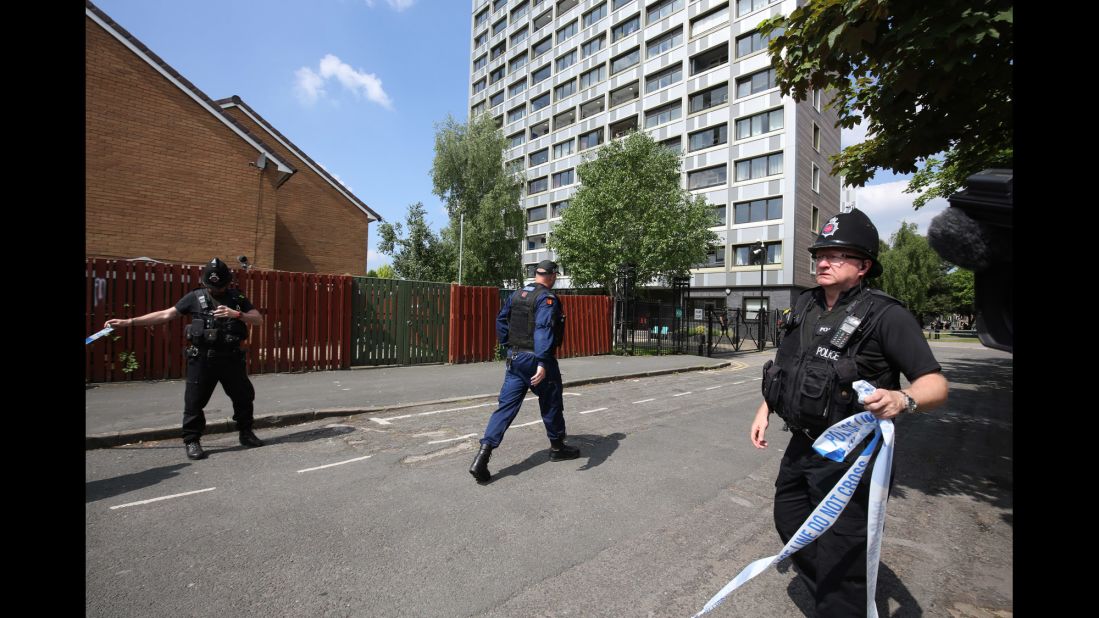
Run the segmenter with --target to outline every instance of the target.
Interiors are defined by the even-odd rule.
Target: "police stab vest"
[[[798,299],[786,325],[787,335],[780,344],[775,359],[764,364],[762,390],[767,406],[794,429],[821,430],[856,413],[857,397],[850,385],[860,378],[855,359],[862,346],[874,332],[885,309],[900,302],[877,289],[865,288],[841,310],[836,310],[810,325],[806,319],[814,305],[812,290],[805,291]]]
[[[559,298],[543,285],[538,283],[532,283],[513,293],[511,300],[511,307],[508,323],[508,340],[511,347],[533,352],[534,348],[534,340],[536,303],[544,289],[545,297],[559,303]],[[564,319],[563,308],[559,307],[554,313],[556,319],[553,326],[554,340],[554,349],[560,346],[564,335]]]
[[[193,291],[196,295],[201,308],[201,312],[192,314],[192,321],[185,331],[187,340],[197,347],[225,348],[235,348],[248,337],[248,327],[241,320],[232,318],[217,318],[212,314],[217,305],[207,289],[201,288]],[[230,301],[238,307],[229,307],[239,310],[239,301],[235,291],[229,291]]]

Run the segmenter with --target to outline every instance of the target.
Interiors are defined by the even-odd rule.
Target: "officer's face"
[[[834,287],[841,290],[845,290],[855,286],[870,268],[871,262],[853,252],[834,249],[826,249],[816,253],[814,258],[817,270],[816,282],[823,287]]]

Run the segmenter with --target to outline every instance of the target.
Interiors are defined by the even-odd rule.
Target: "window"
[[[552,175],[552,188],[557,188],[571,184],[574,182],[574,169],[569,169]]]
[[[525,52],[518,56],[517,56],[509,61],[508,70],[511,73],[513,73],[526,65],[528,61],[528,57]]]
[[[514,96],[522,92],[526,89],[527,83],[525,78],[521,80],[514,83],[509,86],[508,93],[508,97]]]
[[[663,141],[659,143],[662,146],[677,153],[678,154],[681,150],[681,136],[678,135]]]
[[[819,167],[814,163],[812,163],[812,191],[819,193],[819,189],[820,171]]]
[[[521,131],[520,132],[512,135],[508,137],[508,147],[513,148],[519,146],[523,144],[525,139],[525,132]]]
[[[736,56],[739,58],[755,52],[765,50],[771,38],[775,33],[765,36],[758,32],[752,32],[736,38]]]
[[[599,51],[605,47],[606,41],[606,33],[597,36],[582,44],[581,49],[582,58],[586,58]]]
[[[572,79],[554,88],[554,96],[556,101],[559,101],[572,95],[577,91],[577,79]]]
[[[674,120],[680,118],[682,109],[681,102],[677,101],[645,112],[645,128],[648,129]]]
[[[737,10],[736,15],[740,17],[749,13],[763,8],[781,0],[737,0],[736,3]]]
[[[487,62],[487,54],[483,54],[474,61],[473,70],[475,72],[486,66]]]
[[[813,123],[813,146],[816,151],[820,152],[821,134],[820,127],[815,123]]]
[[[683,8],[684,0],[664,0],[649,6],[646,10],[646,23],[651,24],[664,18],[674,12]]]
[[[555,62],[557,72],[560,72],[564,69],[575,64],[577,57],[577,50],[573,48],[573,50],[557,58]]]
[[[486,102],[482,101],[471,107],[471,117],[477,117],[485,111],[486,107]]]
[[[528,182],[528,195],[542,192],[548,190],[548,177],[544,176]],[[545,207],[542,207],[542,218],[545,219]]]
[[[575,7],[579,2],[579,0],[560,0],[557,4],[557,16],[560,17],[561,15]]]
[[[680,45],[683,39],[683,28],[679,27],[664,34],[652,40],[647,43],[647,58],[652,58],[668,51]]]
[[[691,70],[690,74],[693,76],[721,65],[728,62],[728,44],[727,42],[703,52],[691,58],[690,62]]]
[[[584,119],[599,113],[605,110],[605,100],[603,95],[599,95],[599,97],[582,104],[580,107],[580,120]]]
[[[536,32],[553,21],[552,10],[548,10],[533,20],[533,31]]]
[[[607,15],[607,5],[605,1],[583,15],[582,22],[583,27],[586,28],[590,26]]]
[[[728,101],[728,84],[724,83],[696,93],[689,96],[689,113],[694,113],[724,104]]]
[[[611,59],[611,74],[613,75],[638,64],[640,60],[640,48],[638,47],[616,57]]]
[[[579,152],[599,145],[603,143],[603,129],[599,128],[579,136]]]
[[[505,75],[505,66],[501,66],[491,72],[489,76],[489,83],[493,84],[497,82],[502,79]]]
[[[490,60],[494,60],[504,54],[506,50],[506,41],[502,41],[490,50]]]
[[[645,93],[648,94],[665,87],[681,81],[682,77],[682,64],[678,63],[659,72],[646,77]]]
[[[613,5],[612,10],[616,10],[624,6],[633,0],[613,0]]]
[[[497,11],[506,6],[508,0],[494,0],[493,7],[493,12]]]
[[[558,44],[575,35],[578,31],[577,20],[574,20],[565,26],[557,30],[556,35]]]
[[[489,16],[489,11],[487,7],[475,16],[475,20],[474,29],[479,28],[487,24]]]
[[[528,2],[524,1],[511,11],[510,16],[510,22],[513,23],[527,14],[529,10],[529,6]]]
[[[507,122],[510,123],[521,119],[525,116],[526,112],[526,105],[521,105],[508,111],[507,118]]]
[[[720,226],[725,226],[727,213],[726,205],[722,204],[713,206],[713,214],[714,220],[711,227]]]
[[[741,98],[753,94],[775,87],[775,72],[773,68],[757,72],[736,81],[737,91],[737,98]]]
[[[723,267],[725,264],[725,246],[712,246],[707,252],[707,257],[705,261],[697,266],[701,268],[710,267]]]
[[[504,17],[492,25],[492,35],[494,36],[502,31],[506,28],[507,24],[507,19],[508,18]]]
[[[580,89],[582,90],[595,85],[606,77],[606,64],[602,64],[580,75]]]
[[[775,197],[734,204],[734,223],[738,224],[753,223],[782,218],[782,197]]]
[[[821,111],[821,100],[822,98],[820,89],[814,89],[812,92],[812,108],[819,112]]]
[[[547,52],[552,48],[552,36],[548,36],[533,45],[532,50],[532,58],[535,59]]]
[[[473,84],[473,95],[477,94],[483,91],[486,87],[486,79],[482,78]]]
[[[551,217],[557,217],[562,216],[563,211],[567,209],[569,205],[568,199],[563,201],[557,202],[551,204]]]
[[[550,77],[551,73],[551,64],[547,64],[542,67],[534,71],[531,76],[531,85],[534,85]]]
[[[531,167],[545,163],[549,160],[549,151],[547,147],[534,152],[529,155],[529,164]]]
[[[477,49],[486,44],[488,38],[488,34],[487,30],[475,36],[474,45],[474,49]]]
[[[549,121],[547,120],[535,124],[530,127],[530,139],[533,140],[537,139],[545,135],[549,132]]]
[[[718,8],[712,10],[690,21],[690,35],[693,37],[728,22],[729,16],[729,5],[725,4]]]
[[[735,166],[737,182],[748,180],[761,178],[782,173],[783,163],[783,153],[780,152],[772,154],[736,161]]]
[[[632,17],[614,26],[611,32],[611,42],[613,43],[640,29],[640,14],[637,14]]]
[[[549,105],[550,103],[550,93],[547,92],[531,100],[530,104],[531,110],[531,114]]]
[[[811,231],[814,233],[819,233],[820,227],[820,220],[819,211],[818,207],[814,206],[812,207],[811,224]]]
[[[634,115],[615,123],[609,125],[608,130],[609,130],[611,139],[613,139],[624,136],[632,131],[636,131],[638,127],[638,117]]]
[[[512,48],[514,48],[521,43],[526,40],[529,34],[529,30],[527,26],[524,25],[523,27],[511,35],[510,40]]]
[[[526,272],[526,279],[533,279],[535,276],[536,264],[525,264]]]
[[[575,107],[555,115],[553,119],[554,131],[570,125],[576,121],[576,111]]]
[[[528,218],[528,222],[540,221],[545,219],[547,210],[546,206],[540,206],[538,207],[530,208],[527,212]]]
[[[722,124],[717,126],[701,130],[688,135],[689,141],[689,152],[727,143],[727,124]]]
[[[688,172],[688,189],[692,190],[725,184],[727,180],[727,166],[723,164],[719,166]]]
[[[500,90],[489,97],[489,107],[491,108],[503,103],[504,99],[504,91]]]
[[[496,129],[502,128],[503,124],[503,113],[494,117],[493,118],[494,125]]]
[[[783,122],[784,114],[782,108],[775,109],[736,120],[736,139],[743,139],[783,128]]]
[[[639,94],[639,82],[636,81],[611,91],[609,95],[609,106],[612,108],[638,98]]]
[[[568,155],[574,152],[574,140],[571,138],[567,140],[553,145],[553,158],[557,159]]]
[[[759,261],[754,261],[752,257],[752,248],[758,245],[754,243],[745,245],[738,245],[734,247],[734,266],[743,266],[758,265]],[[764,242],[766,253],[765,264],[781,264],[782,260],[782,249],[781,241]]]
[[[539,250],[545,247],[546,239],[546,234],[531,236],[527,236],[527,251]]]

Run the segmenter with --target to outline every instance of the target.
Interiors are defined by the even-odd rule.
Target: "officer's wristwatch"
[[[916,412],[917,408],[917,403],[909,394],[902,390],[901,393],[904,397],[906,402],[905,407],[905,412],[912,413]]]

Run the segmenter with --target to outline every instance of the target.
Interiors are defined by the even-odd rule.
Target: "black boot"
[[[551,452],[550,459],[553,461],[572,460],[580,456],[580,452],[578,448],[572,447],[565,444],[563,438],[559,439],[551,440]]]
[[[486,445],[481,445],[479,452],[477,453],[469,471],[479,483],[486,483],[490,478],[490,473],[487,467],[493,447]]]
[[[247,429],[239,431],[239,440],[241,445],[251,448],[264,446],[264,443],[253,433],[251,429]]]
[[[203,459],[207,456],[199,441],[195,439],[195,441],[185,443],[186,454],[189,459],[195,460],[199,460]]]

